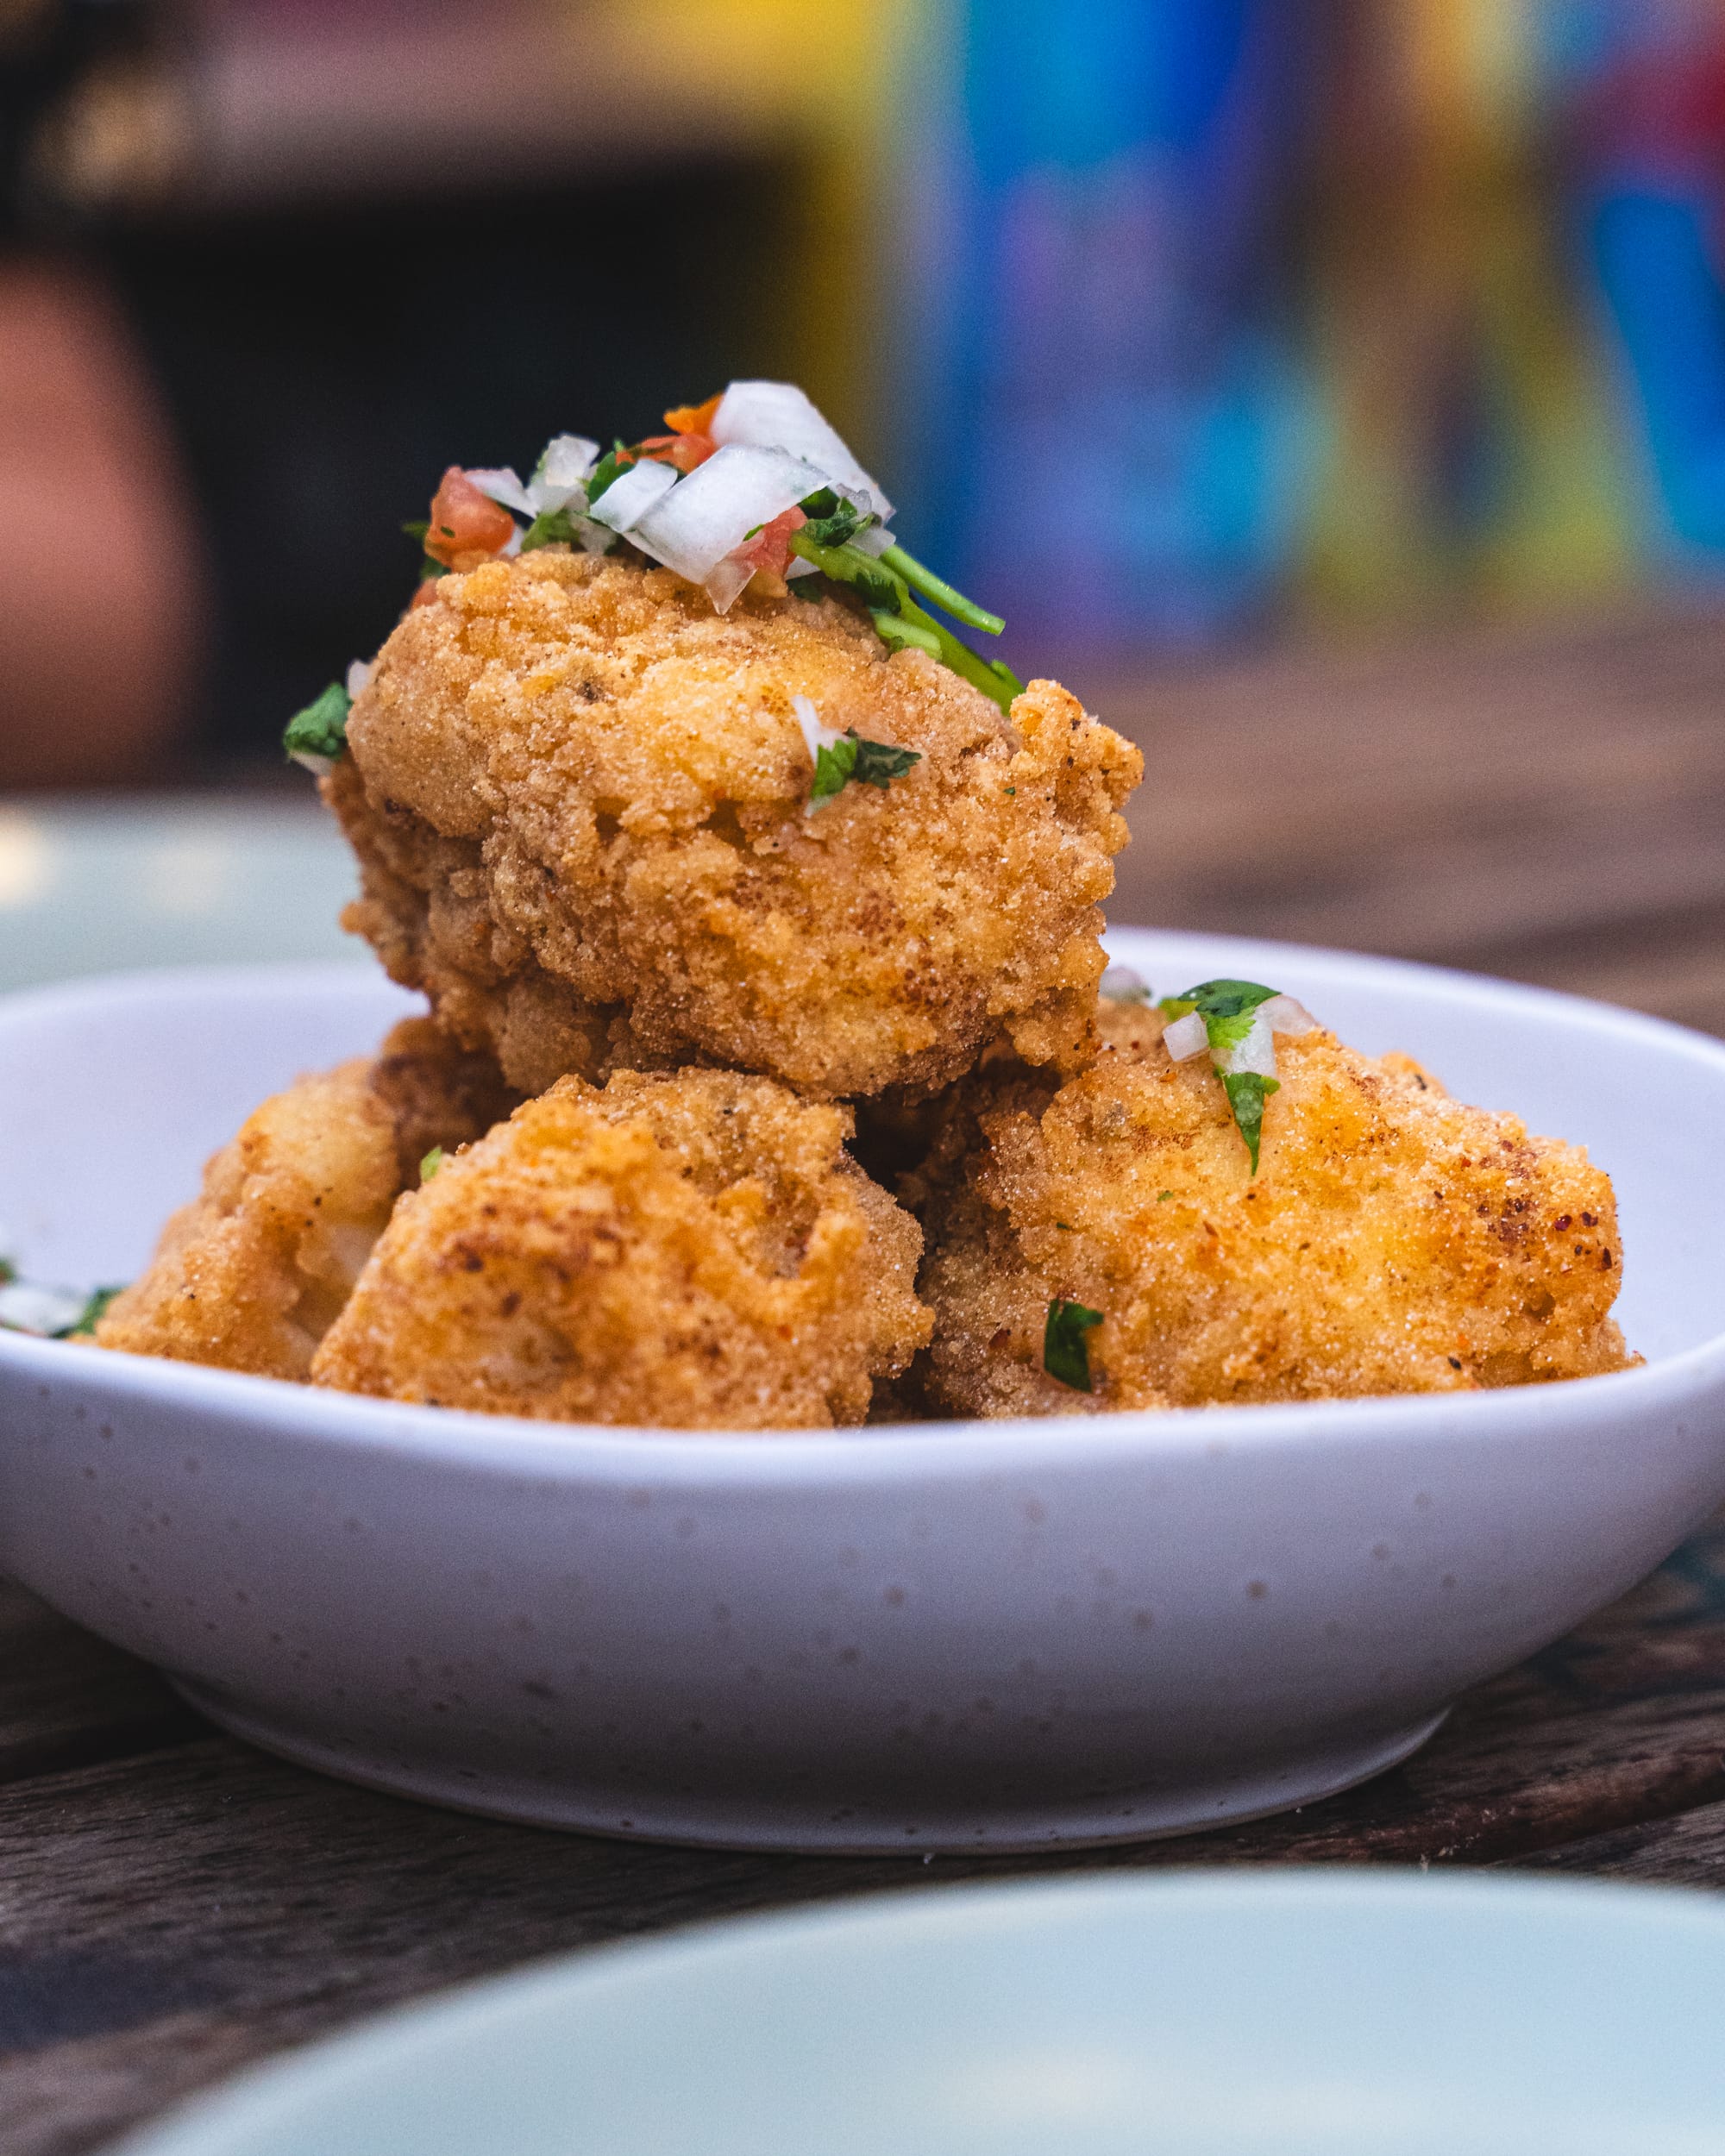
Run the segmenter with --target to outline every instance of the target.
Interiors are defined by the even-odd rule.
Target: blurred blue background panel
[[[1202,640],[1256,612],[1281,582],[1295,532],[1302,396],[1286,306],[1283,235],[1309,40],[1301,8],[1234,0],[1199,7],[1173,0],[1073,0],[1056,9],[1023,1],[969,0],[963,32],[962,99],[948,115],[950,252],[931,300],[951,316],[933,332],[945,346],[929,428],[944,523],[928,540],[1013,621],[1015,644],[1115,645]]]

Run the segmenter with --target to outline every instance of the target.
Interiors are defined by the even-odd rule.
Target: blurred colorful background
[[[206,782],[272,765],[283,718],[388,629],[411,586],[415,548],[399,535],[449,461],[525,464],[555,430],[639,436],[665,407],[749,373],[801,378],[901,502],[905,539],[1003,612],[1020,671],[1195,653],[1290,633],[1349,636],[1402,624],[1578,611],[1647,588],[1715,584],[1725,566],[1725,6],[1710,0],[0,0],[0,498],[9,542],[0,605],[0,786]]]

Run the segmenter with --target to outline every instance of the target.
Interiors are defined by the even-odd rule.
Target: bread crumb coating
[[[1280,1087],[1264,1108],[1260,1171],[1256,1176],[1208,1059],[1170,1062],[1155,1012],[1116,1010],[1103,1018],[1107,1044],[1095,1069],[1057,1089],[1022,1071],[985,1075],[957,1089],[923,1168],[906,1187],[934,1227],[922,1291],[938,1314],[925,1380],[932,1401],[961,1415],[1001,1416],[1473,1389],[1598,1374],[1633,1362],[1610,1312],[1622,1275],[1611,1183],[1579,1148],[1529,1135],[1519,1119],[1457,1104],[1409,1058],[1366,1059],[1321,1031],[1278,1044]],[[1044,1325],[1057,1300],[1102,1313],[1086,1335],[1092,1392],[1058,1382],[1043,1369]]]
[[[706,1062],[766,1073],[819,1099],[937,1087],[964,1072],[991,1042],[1007,1040],[1027,1062],[1076,1070],[1090,1055],[1101,914],[1126,830],[1118,809],[1142,771],[1139,754],[1053,682],[1032,682],[1005,718],[989,699],[921,651],[889,655],[874,630],[837,601],[743,597],[727,617],[669,573],[550,548],[444,578],[392,634],[348,720],[348,751],[323,784],[361,862],[364,894],[346,917],[398,981],[429,993],[440,1021],[470,1047],[492,1047],[517,1087],[537,1093],[560,1076]],[[808,814],[812,766],[792,699],[809,698],[825,728],[919,752],[914,767],[884,787],[853,782]]]
[[[314,1382],[395,1399],[558,1420],[692,1428],[822,1427],[864,1420],[875,1379],[894,1377],[929,1338],[932,1321],[913,1291],[922,1239],[915,1223],[844,1151],[850,1119],[842,1108],[801,1101],[772,1080],[690,1069],[676,1074],[616,1074],[602,1091],[569,1075],[403,1198],[312,1366]]]
[[[306,1379],[317,1344],[345,1301],[399,1191],[417,1176],[420,1157],[435,1144],[455,1148],[478,1136],[514,1103],[489,1061],[461,1051],[426,1019],[409,1019],[391,1031],[375,1059],[359,1058],[327,1073],[305,1076],[264,1103],[205,1167],[202,1194],[170,1219],[147,1272],[114,1300],[95,1330],[98,1346],[288,1379]]]

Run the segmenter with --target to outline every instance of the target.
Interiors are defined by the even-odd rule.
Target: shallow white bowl
[[[1470,1395],[765,1437],[625,1432],[465,1417],[0,1334],[0,1562],[72,1617],[159,1664],[218,1722],[291,1757],[367,1783],[501,1814],[616,1833],[749,1846],[1019,1848],[1172,1833],[1305,1802],[1393,1764],[1427,1735],[1457,1692],[1540,1648],[1647,1571],[1725,1495],[1725,1046],[1648,1019],[1541,993],[1361,957],[1221,939],[1123,931],[1113,950],[1166,991],[1219,974],[1261,979],[1297,995],[1364,1049],[1409,1049],[1458,1091],[1590,1145],[1618,1183],[1626,1252],[1622,1317],[1649,1368],[1567,1385]],[[78,985],[0,1003],[0,1206],[34,1275],[78,1284],[129,1276],[211,1149],[293,1071],[369,1046],[405,1001],[385,985],[342,969],[256,969]]]
[[[252,2075],[114,2156],[1725,2156],[1725,2053],[1718,2041],[1718,2002],[1725,1979],[1725,1914],[1717,1896],[1541,1879],[1315,1871],[1081,1880],[937,1890],[700,1928],[667,1939],[568,1958],[391,2015]]]

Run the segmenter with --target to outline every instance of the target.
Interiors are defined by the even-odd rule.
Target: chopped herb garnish
[[[578,538],[574,511],[567,505],[556,509],[540,511],[528,527],[523,537],[520,551],[524,554],[552,543],[576,544]]]
[[[883,564],[899,573],[911,588],[967,625],[994,636],[1004,632],[1004,619],[972,602],[896,544],[887,547],[879,558]]]
[[[893,780],[906,774],[921,758],[921,752],[862,739],[851,730],[816,751],[815,773],[808,799],[811,810],[833,798],[852,780],[886,790]]]
[[[908,579],[894,560],[902,551],[894,548],[878,559],[850,544],[827,545],[813,536],[813,528],[806,523],[791,536],[790,549],[833,580],[855,589],[869,608],[877,632],[894,651],[909,648],[924,650],[982,690],[1005,711],[1024,685],[1003,661],[984,661],[943,624],[932,618],[919,604]],[[987,615],[912,561],[927,596],[930,586],[938,586],[967,610],[965,618],[975,617],[999,624],[999,617]]]
[[[436,1176],[443,1163],[445,1156],[444,1150],[440,1146],[435,1146],[423,1156],[420,1165],[421,1185],[427,1183]]]
[[[1175,1194],[1171,1189],[1164,1189],[1157,1194],[1157,1202],[1160,1203],[1171,1198]]]
[[[845,544],[871,521],[867,516],[829,488],[824,488],[804,498],[799,505],[808,521],[804,527],[813,542],[828,548]]]
[[[12,1263],[3,1257],[0,1257],[0,1287],[10,1284],[17,1279],[16,1269]]]
[[[621,440],[614,441],[613,448],[601,458],[586,482],[586,498],[590,508],[636,460]]]
[[[283,736],[283,746],[288,756],[318,775],[324,775],[346,750],[346,725],[353,700],[341,683],[332,683],[309,705],[292,718]]]
[[[1072,1300],[1053,1300],[1048,1307],[1044,1340],[1044,1368],[1048,1375],[1073,1389],[1091,1393],[1093,1387],[1086,1333],[1103,1321],[1103,1313]]]
[[[1270,1000],[1277,992],[1261,984],[1224,979],[1202,983],[1176,996],[1161,999],[1158,1008],[1172,1020],[1195,1010],[1203,1017],[1213,1050],[1238,1045],[1250,1029],[1251,1015],[1259,1005]]]
[[[1230,1070],[1227,1062],[1251,1033],[1258,1007],[1278,993],[1260,984],[1225,978],[1201,983],[1177,996],[1162,999],[1157,1007],[1172,1022],[1195,1012],[1202,1018],[1208,1050],[1222,1081],[1236,1125],[1248,1149],[1252,1174],[1258,1171],[1264,1100],[1279,1087],[1279,1081],[1264,1072]]]
[[[112,1302],[123,1291],[121,1286],[110,1286],[92,1291],[77,1320],[51,1336],[56,1338],[70,1338],[92,1333],[97,1324]]]
[[[1251,1172],[1256,1175],[1258,1166],[1264,1106],[1268,1095],[1279,1089],[1279,1080],[1254,1072],[1221,1074],[1221,1081],[1227,1096],[1233,1118],[1248,1150]]]
[[[429,536],[430,529],[429,519],[405,520],[400,528],[405,535],[420,542],[422,546]]]

